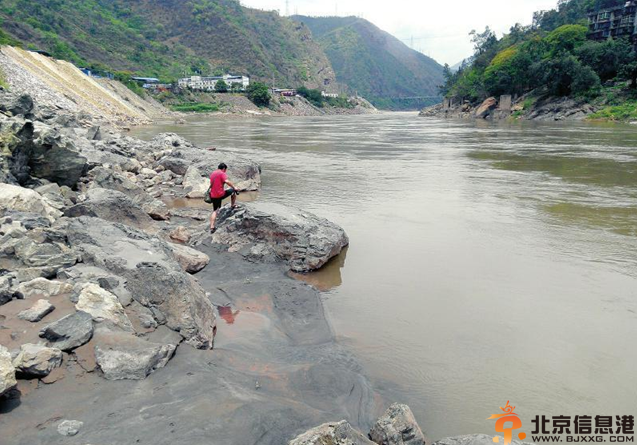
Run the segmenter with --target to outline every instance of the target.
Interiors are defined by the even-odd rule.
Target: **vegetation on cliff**
[[[295,16],[294,19],[310,28],[314,37],[325,51],[336,73],[337,80],[341,83],[347,84],[350,88],[369,100],[377,107],[395,109],[415,108],[437,102],[438,86],[443,81],[442,66],[432,59],[408,47],[399,40],[364,19],[353,17],[317,17]]]
[[[0,43],[14,44],[20,41],[28,48],[45,50],[54,56],[87,67],[112,71],[127,71],[142,75],[172,80],[185,74],[217,74],[225,71],[248,74],[257,80],[270,80],[274,77],[277,83],[288,86],[302,84],[311,87],[317,87],[334,81],[334,74],[324,52],[311,38],[310,31],[305,27],[276,13],[245,8],[233,0],[38,0],[0,0]]]
[[[483,33],[472,32],[475,51],[472,60],[455,73],[445,66],[445,82],[441,89],[442,94],[451,97],[459,97],[476,102],[488,97],[504,94],[521,95],[532,92],[536,95],[565,96],[579,96],[591,100],[602,98],[606,93],[602,86],[631,80],[633,87],[637,86],[637,54],[628,40],[620,39],[601,41],[587,41],[587,13],[597,8],[612,6],[622,3],[615,0],[562,0],[556,10],[538,12],[534,16],[533,25],[526,27],[517,24],[499,40],[488,27]]]

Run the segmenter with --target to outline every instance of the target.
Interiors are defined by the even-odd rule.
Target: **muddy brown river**
[[[348,250],[323,270],[302,278],[324,291],[326,307],[338,339],[361,359],[379,392],[390,399],[409,403],[430,438],[478,432],[493,433],[493,421],[485,421],[510,399],[524,423],[523,430],[530,434],[535,415],[637,415],[637,126],[573,123],[548,124],[426,120],[410,112],[369,116],[309,118],[190,118],[187,125],[162,124],[134,130],[134,136],[149,137],[164,131],[174,131],[200,145],[221,147],[253,159],[263,167],[263,191],[253,198],[299,206],[343,225],[352,240]],[[235,321],[242,313],[225,315]]]

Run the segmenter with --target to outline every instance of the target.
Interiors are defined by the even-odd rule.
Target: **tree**
[[[226,82],[222,79],[221,79],[217,81],[215,85],[215,91],[218,93],[227,93],[228,91],[228,86]]]
[[[237,82],[233,82],[230,87],[231,92],[234,93],[240,93],[242,90],[243,92],[243,86],[242,84]]]
[[[610,39],[602,42],[588,41],[576,50],[575,54],[583,64],[591,67],[603,81],[609,80],[615,78],[619,73],[622,67],[630,62],[631,44],[625,39],[616,40]]]
[[[271,97],[268,86],[261,82],[255,82],[250,84],[246,90],[247,96],[254,104],[258,106],[265,107],[270,104]]]

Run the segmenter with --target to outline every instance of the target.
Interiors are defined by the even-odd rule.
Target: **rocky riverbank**
[[[499,99],[491,97],[478,104],[472,104],[468,102],[457,101],[449,103],[437,105],[423,109],[420,113],[421,117],[478,119],[497,120],[508,119],[542,121],[576,121],[585,119],[597,111],[596,107],[584,101],[566,97],[560,98],[547,97],[543,98],[535,98],[523,96],[515,101]]]
[[[205,443],[226,444],[424,444],[425,438],[408,407],[381,401],[357,360],[336,341],[317,289],[288,277],[289,271],[307,272],[323,266],[350,242],[343,228],[306,211],[268,203],[242,203],[235,211],[225,207],[219,219],[219,229],[212,237],[207,230],[208,207],[174,207],[167,205],[177,199],[199,200],[207,187],[206,174],[222,161],[230,165],[230,177],[244,190],[259,190],[262,171],[257,163],[220,150],[210,151],[195,146],[175,134],[162,134],[147,142],[125,136],[91,117],[36,104],[30,96],[0,92],[0,428],[3,445],[146,443],[180,445]],[[482,444],[475,438],[447,443]]]

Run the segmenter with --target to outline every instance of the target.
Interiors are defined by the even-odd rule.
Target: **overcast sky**
[[[442,64],[447,63],[453,65],[472,54],[472,46],[468,33],[473,29],[481,31],[488,25],[500,35],[517,22],[527,25],[531,23],[534,11],[554,8],[558,0],[455,0],[451,1],[431,0],[302,0],[289,0],[289,13],[315,16],[336,15],[337,10],[339,16],[354,15],[361,16],[404,41],[411,46],[411,39],[413,35],[413,47],[432,57]],[[283,16],[286,10],[286,0],[241,0],[241,5],[270,10],[279,10]]]

